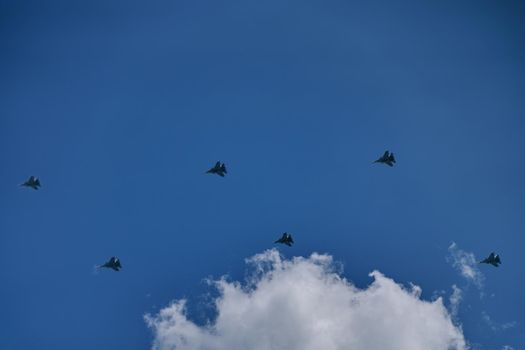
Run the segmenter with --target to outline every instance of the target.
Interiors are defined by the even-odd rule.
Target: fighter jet
[[[488,257],[478,263],[483,263],[490,264],[498,268],[500,263],[501,265],[501,261],[499,255],[492,252]]]
[[[205,173],[210,173],[220,175],[218,176],[224,177],[227,172],[226,168],[224,163],[222,163],[219,161],[217,161],[215,165]]]
[[[108,261],[101,265],[96,266],[99,268],[110,268],[116,271],[120,271],[118,270],[122,268],[120,261],[117,257],[111,257]]]
[[[383,163],[389,165],[391,168],[396,162],[396,161],[393,153],[391,153],[387,150],[380,158],[373,162],[374,163]]]
[[[38,190],[41,185],[39,179],[34,176],[30,176],[28,180],[21,184],[20,186],[30,187],[34,189],[34,190]]]
[[[292,246],[294,242],[292,237],[289,233],[285,232],[280,239],[276,240],[274,243],[280,243],[284,244],[288,246]]]

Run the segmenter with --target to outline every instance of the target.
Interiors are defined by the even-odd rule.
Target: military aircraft
[[[274,243],[280,243],[284,244],[288,246],[292,246],[294,242],[292,237],[289,233],[285,232],[280,239],[276,240]]]
[[[41,185],[39,179],[34,176],[30,176],[28,180],[21,184],[20,186],[30,187],[34,189],[34,190],[38,190]]]
[[[490,264],[498,268],[500,263],[501,265],[501,261],[499,255],[492,252],[488,257],[478,263],[483,263]]]
[[[391,168],[396,162],[396,161],[393,153],[391,153],[387,150],[380,158],[373,162],[374,163],[383,163],[389,165]]]
[[[217,161],[215,165],[205,173],[210,173],[220,175],[218,176],[224,177],[227,172],[226,168],[224,163],[222,163],[219,161]]]
[[[99,268],[110,268],[116,271],[119,271],[122,267],[119,259],[115,257],[111,257],[108,261],[101,265],[96,266]]]

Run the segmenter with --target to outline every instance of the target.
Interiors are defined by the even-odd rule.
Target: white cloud
[[[444,290],[434,290],[431,296],[431,300],[434,301],[439,298],[446,294],[446,291]]]
[[[503,350],[514,350],[514,348],[508,345],[504,345],[502,349]]]
[[[500,325],[500,329],[505,330],[516,327],[518,323],[516,321],[512,321],[510,322],[506,322]]]
[[[515,327],[517,324],[515,321],[511,322],[500,323],[493,321],[491,317],[484,311],[482,311],[482,318],[489,327],[494,331],[504,331],[511,328]]]
[[[369,275],[375,280],[365,289],[359,289],[340,276],[330,255],[312,254],[309,258],[297,257],[290,260],[283,259],[276,250],[269,250],[255,256],[247,261],[253,265],[255,271],[247,283],[230,282],[223,278],[215,282],[220,293],[215,302],[217,318],[205,326],[200,326],[188,319],[185,309],[185,300],[177,300],[156,315],[145,315],[146,321],[154,333],[153,349],[158,350],[283,350],[385,350],[463,350],[467,348],[461,329],[455,326],[441,298],[431,302],[420,299],[421,289],[417,286],[407,289],[375,270]]]
[[[459,305],[461,302],[463,297],[463,293],[461,289],[459,288],[454,284],[455,285],[452,285],[453,292],[450,297],[449,299],[450,305],[450,312],[453,318],[456,318],[459,310]]]
[[[458,271],[466,280],[475,284],[479,289],[483,289],[484,276],[478,267],[478,263],[473,253],[467,252],[459,248],[457,244],[454,241],[448,248],[449,253],[449,257],[447,259]]]

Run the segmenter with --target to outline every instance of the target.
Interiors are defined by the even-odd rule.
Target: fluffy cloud
[[[146,321],[154,333],[153,350],[177,349],[182,350],[282,350],[352,350],[398,350],[462,350],[467,348],[461,329],[455,326],[441,298],[431,302],[420,299],[421,288],[415,286],[407,289],[376,271],[369,275],[375,280],[365,289],[359,289],[338,274],[330,256],[314,254],[307,258],[297,257],[290,260],[283,259],[276,250],[268,250],[247,260],[255,269],[247,283],[230,282],[223,278],[214,282],[220,293],[215,302],[217,318],[205,326],[200,326],[188,319],[185,309],[185,300],[177,300],[156,315],[145,315]]]
[[[478,267],[478,263],[473,253],[465,251],[459,248],[457,244],[454,241],[448,248],[449,253],[449,257],[447,259],[458,271],[466,280],[475,284],[479,289],[483,289],[484,276]]]

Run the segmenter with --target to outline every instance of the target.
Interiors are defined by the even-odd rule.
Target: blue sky
[[[175,299],[189,298],[189,317],[198,322],[210,316],[201,299],[211,291],[202,278],[226,275],[241,281],[246,267],[244,259],[272,247],[272,243],[284,230],[292,233],[297,243],[293,248],[279,248],[286,257],[328,253],[344,265],[344,276],[363,289],[372,281],[368,275],[375,268],[399,283],[420,285],[423,299],[430,300],[435,291],[445,290],[447,298],[454,283],[465,291],[458,315],[466,339],[479,349],[501,349],[505,344],[517,349],[525,347],[522,263],[525,165],[524,161],[525,6],[518,1],[264,1],[78,1],[0,1],[0,307],[0,349],[146,349],[153,339],[142,315],[156,312]],[[481,265],[485,280],[482,291],[460,276],[446,259],[451,242],[480,258],[492,251],[501,253],[503,264],[499,269]],[[121,257],[124,270],[93,273],[93,266],[114,255]],[[387,148],[399,158],[394,168],[370,164]],[[219,159],[231,169],[226,178],[202,174]],[[38,191],[17,187],[31,174],[41,177],[42,189]],[[493,330],[483,315],[500,324],[515,322],[514,327]]]

